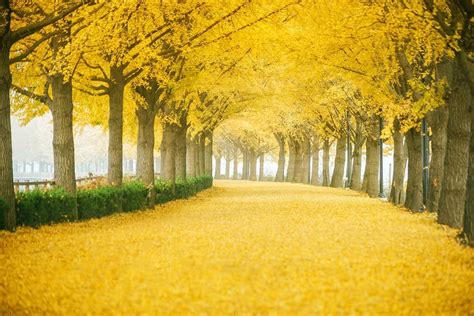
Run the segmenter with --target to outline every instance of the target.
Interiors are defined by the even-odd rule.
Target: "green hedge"
[[[22,192],[17,195],[17,225],[36,227],[47,224],[69,221],[73,221],[76,210],[79,220],[102,217],[119,212],[130,212],[146,208],[149,196],[148,190],[141,182],[129,182],[120,187],[107,186],[94,189],[78,190],[76,197],[59,189],[47,191],[36,190],[28,192]],[[197,193],[212,186],[212,176],[192,178],[185,181],[180,180],[176,182],[174,194],[172,184],[161,180],[156,181],[155,185],[156,195],[155,204],[161,204],[173,200],[191,197]],[[0,199],[0,214],[7,205]]]
[[[41,225],[69,221],[73,220],[75,216],[76,205],[76,200],[73,195],[67,193],[63,190],[58,189],[54,190],[46,191],[35,190],[28,192],[22,192],[17,195],[17,205],[16,209],[17,215],[17,225],[22,225],[34,227],[37,227]]]
[[[6,226],[6,222],[5,224],[4,220],[6,216],[7,211],[8,213],[8,205],[4,200],[0,198],[0,227],[4,227]]]

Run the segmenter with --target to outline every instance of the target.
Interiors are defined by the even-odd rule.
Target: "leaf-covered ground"
[[[284,314],[300,314],[304,315],[360,313],[377,314],[474,314],[474,250],[460,246],[455,240],[455,231],[437,225],[431,215],[412,214],[375,199],[370,199],[350,191],[291,184],[216,181],[216,187],[189,200],[172,202],[153,211],[116,215],[107,218],[72,224],[62,224],[35,230],[22,228],[15,234],[0,232],[0,314],[158,314]]]

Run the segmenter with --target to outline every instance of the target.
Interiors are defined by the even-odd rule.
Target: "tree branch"
[[[62,19],[68,15],[75,11],[86,3],[86,1],[82,2],[72,5],[68,8],[56,15],[52,14],[49,16],[37,22],[32,23],[17,30],[12,33],[11,37],[12,43],[14,43],[26,37],[31,35],[45,27],[54,23]]]
[[[33,100],[38,101],[48,106],[50,108],[52,104],[52,100],[49,96],[45,95],[40,95],[26,89],[24,89],[15,85],[11,85],[12,90],[29,98]]]

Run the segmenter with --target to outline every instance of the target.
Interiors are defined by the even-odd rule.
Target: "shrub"
[[[76,197],[60,189],[45,191],[36,190],[19,193],[17,197],[17,225],[23,225],[37,227],[41,225],[74,220],[77,213],[80,220],[103,217],[118,212],[129,212],[146,208],[149,189],[139,182],[129,182],[120,187],[106,186],[89,189],[78,189]],[[188,198],[203,190],[212,186],[212,177],[205,176],[183,180],[177,180],[174,193],[172,183],[161,180],[155,181],[156,199],[156,205],[180,198]],[[0,199],[0,215],[7,210],[7,204]]]
[[[79,219],[84,220],[82,219],[98,218],[112,214],[120,211],[122,202],[122,193],[121,188],[117,187],[108,186],[90,190],[78,190],[77,195],[78,209]]]
[[[0,227],[5,227],[6,223],[3,222],[5,218],[9,208],[7,203],[2,199],[0,197]]]
[[[75,218],[76,206],[76,200],[73,195],[70,194],[61,189],[54,189],[56,190],[45,191],[35,190],[28,192],[22,192],[18,194],[17,199],[16,216],[17,214],[17,225],[24,225],[33,227],[37,227],[41,225],[69,221],[73,221]]]
[[[155,182],[155,187],[156,193],[155,204],[160,204],[165,203],[174,199],[173,188],[171,183],[163,180],[158,180],[156,181]]]
[[[130,182],[122,186],[122,209],[124,212],[128,212],[136,210],[143,209],[146,207],[148,193],[148,189],[142,183],[138,182]]]

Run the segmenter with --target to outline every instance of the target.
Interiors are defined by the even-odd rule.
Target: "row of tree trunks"
[[[275,133],[274,135],[277,141],[279,147],[278,166],[277,172],[275,177],[275,181],[278,182],[283,182],[285,178],[284,172],[285,166],[285,158],[286,154],[285,147],[285,140],[284,136],[280,133]]]
[[[393,159],[394,163],[393,172],[393,176],[389,198],[389,201],[393,203],[398,205],[403,203],[404,191],[405,169],[406,171],[407,156],[406,143],[404,140],[404,136],[401,130],[400,122],[396,119],[393,124],[393,134],[394,148]]]

